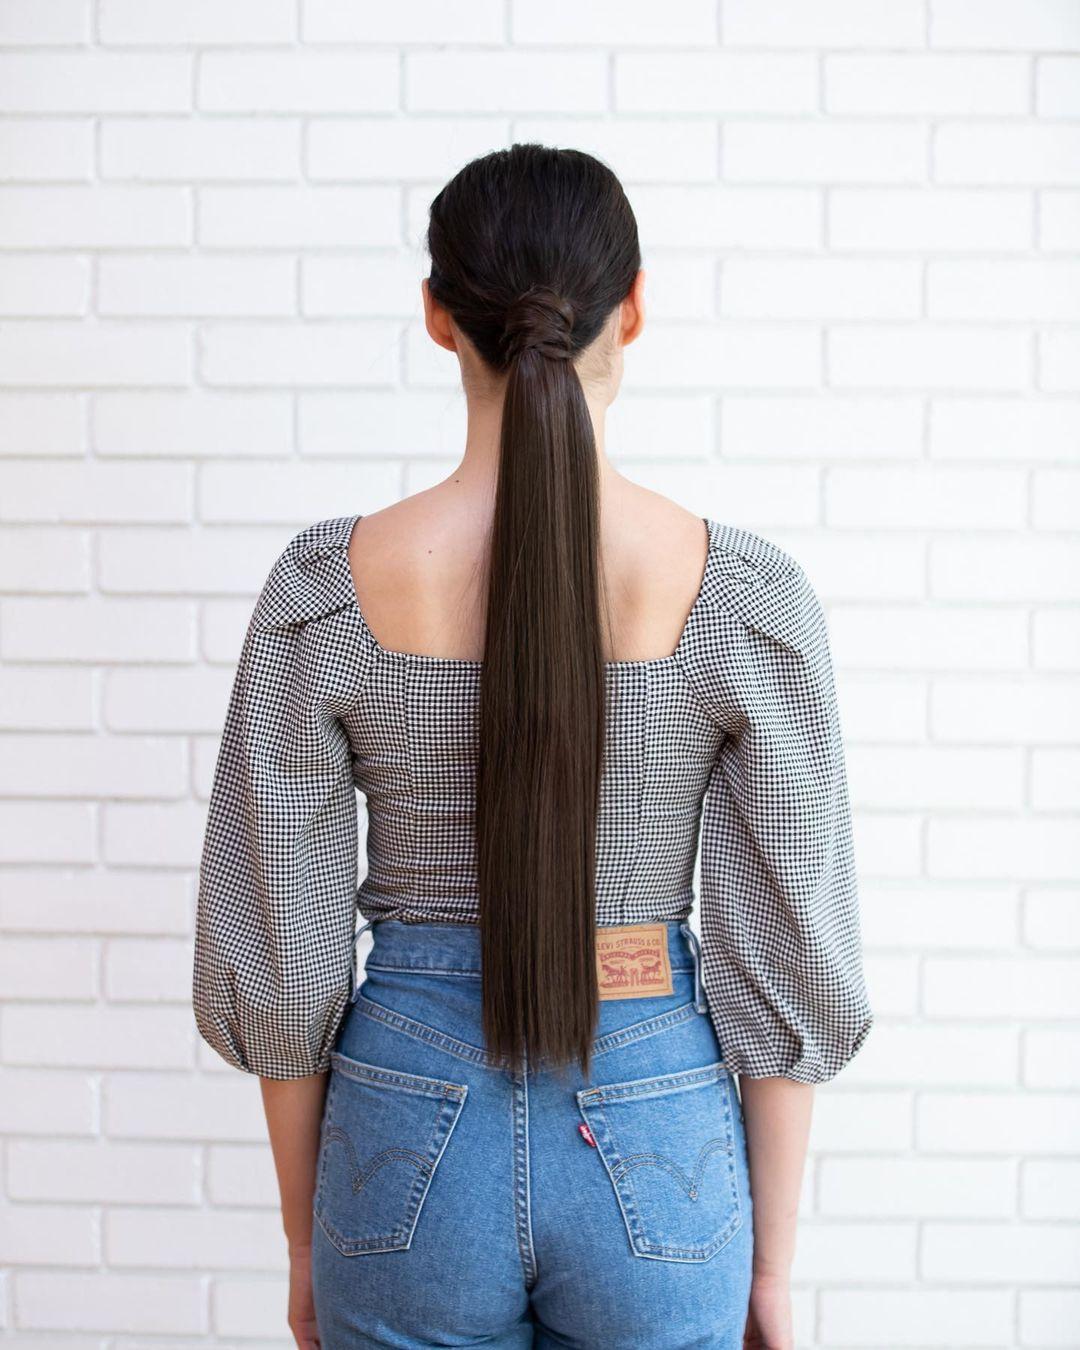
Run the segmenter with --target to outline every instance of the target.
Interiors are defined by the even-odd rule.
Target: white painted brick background
[[[1080,1347],[1080,114],[1080,0],[411,0],[379,7],[334,0],[0,0],[0,983],[0,1324],[13,1346],[106,1350],[203,1345],[286,1347],[284,1254],[257,1082],[225,1067],[197,1037],[188,1001],[195,872],[218,736],[243,630],[267,566],[295,529],[322,517],[377,508],[443,477],[457,462],[465,426],[456,363],[425,336],[419,290],[427,204],[466,159],[519,139],[578,146],[607,158],[625,183],[641,225],[649,310],[609,424],[610,455],[629,475],[713,516],[759,530],[799,555],[827,604],[847,739],[875,1033],[841,1079],[818,1090],[794,1276],[798,1346],[872,1350]]]

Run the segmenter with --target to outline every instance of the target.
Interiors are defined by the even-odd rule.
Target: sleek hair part
[[[607,686],[600,611],[598,464],[594,430],[574,359],[597,338],[615,307],[628,296],[641,263],[636,220],[618,178],[604,163],[582,151],[519,143],[468,162],[431,202],[427,241],[431,259],[429,289],[494,373],[506,375],[496,493],[489,558],[486,629],[477,726],[476,849],[482,958],[483,1026],[488,1051],[513,1072],[540,1065],[558,1072],[575,1059],[588,1077],[599,1008],[595,952],[596,835],[605,732]]]

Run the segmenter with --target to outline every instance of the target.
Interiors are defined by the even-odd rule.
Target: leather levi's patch
[[[601,926],[596,929],[596,965],[600,999],[637,998],[672,994],[673,987],[666,928],[662,923],[616,926]]]

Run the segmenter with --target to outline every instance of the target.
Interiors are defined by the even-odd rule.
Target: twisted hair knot
[[[573,343],[574,310],[572,304],[547,287],[535,285],[515,299],[506,314],[502,344],[503,356],[507,364],[526,351],[536,351],[550,360],[572,360],[575,354]]]

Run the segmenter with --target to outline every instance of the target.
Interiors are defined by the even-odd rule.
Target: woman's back
[[[359,519],[349,544],[349,559],[361,611],[383,648],[399,651],[478,660],[483,649],[486,590],[484,563],[489,550],[488,519],[452,480]],[[600,564],[611,614],[610,660],[638,660],[673,653],[701,587],[709,542],[702,518],[661,496],[617,478],[602,505]]]

